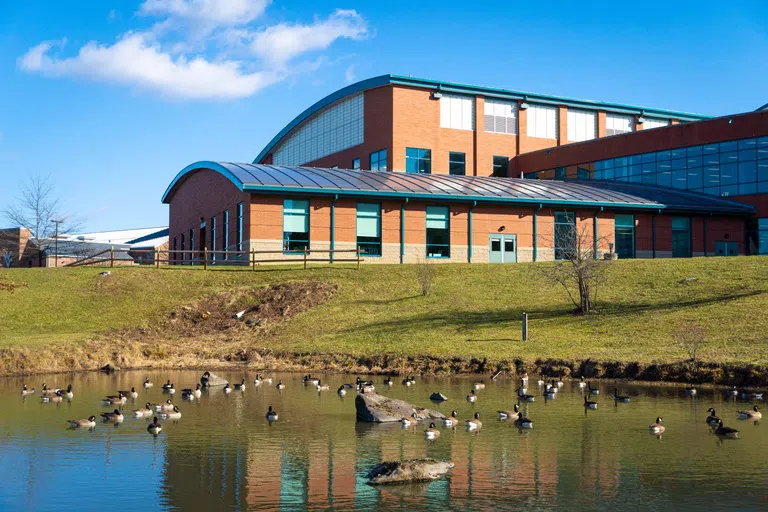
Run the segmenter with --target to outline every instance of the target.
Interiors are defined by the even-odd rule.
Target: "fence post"
[[[114,266],[114,248],[112,245],[110,248],[110,267],[113,268]]]
[[[360,247],[358,246],[356,247],[357,265],[357,269],[359,272],[360,268]]]
[[[304,270],[308,269],[307,268],[307,249],[305,246],[303,249],[303,260]]]
[[[204,247],[204,262],[203,267],[204,265],[204,270],[207,270],[208,268],[208,252],[207,247]]]

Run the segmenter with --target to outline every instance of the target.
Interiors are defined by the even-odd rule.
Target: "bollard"
[[[522,314],[522,340],[527,342],[528,338],[528,315],[525,311]]]

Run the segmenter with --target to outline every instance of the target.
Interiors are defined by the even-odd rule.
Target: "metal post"
[[[203,256],[204,254],[204,263],[203,261],[204,270],[207,270],[208,268],[208,252],[207,247],[204,247]]]
[[[359,272],[360,268],[360,248],[358,245],[356,249],[357,261],[357,269]]]
[[[303,249],[303,267],[305,271],[307,268],[307,250],[306,245]]]
[[[112,245],[110,248],[110,267],[113,268],[114,266],[114,248]]]
[[[527,342],[528,338],[528,315],[525,311],[522,314],[522,340]]]

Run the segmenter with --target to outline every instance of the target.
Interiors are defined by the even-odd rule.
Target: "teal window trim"
[[[618,255],[619,259],[623,259],[636,258],[636,241],[635,216],[632,214],[614,214],[614,252]],[[627,241],[632,245],[627,252]]]
[[[447,259],[451,258],[450,251],[450,206],[442,206],[430,205],[425,207],[426,221],[426,257],[432,259]]]
[[[473,209],[476,204],[475,202],[469,206],[468,213],[468,262],[472,264],[473,250]]]
[[[575,235],[576,223],[575,212],[563,211],[554,213],[554,242],[555,260],[567,260],[569,253],[573,253],[575,250],[576,239]]]
[[[307,199],[294,199],[288,198],[283,200],[283,253],[292,255],[301,254],[305,251],[309,252],[310,248],[310,201]]]
[[[404,264],[405,248],[405,206],[409,200],[406,198],[405,202],[401,203],[400,212],[400,264]]]
[[[382,257],[382,250],[381,203],[372,203],[358,202],[356,209],[356,244],[361,250],[361,255],[367,257]]]

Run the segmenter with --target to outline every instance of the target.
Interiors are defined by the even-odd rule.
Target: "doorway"
[[[517,250],[516,235],[512,234],[491,234],[489,237],[489,263],[515,263],[517,260]]]
[[[738,256],[738,242],[719,241],[715,241],[715,256]]]

